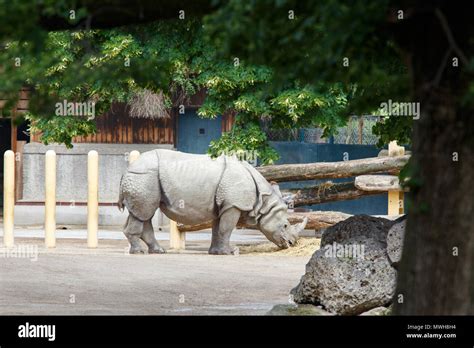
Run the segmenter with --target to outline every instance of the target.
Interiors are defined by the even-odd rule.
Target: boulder
[[[404,220],[398,223],[397,223],[391,227],[387,235],[387,252],[388,258],[390,262],[393,267],[397,268],[402,255],[402,250],[404,238],[406,224],[406,220]]]
[[[357,315],[376,307],[385,306],[390,304],[395,291],[396,279],[396,269],[392,266],[387,254],[387,234],[391,227],[398,222],[365,215],[357,215],[328,228],[323,233],[321,241],[321,248],[315,252],[306,267],[306,272],[301,279],[299,285],[291,291],[295,302],[320,305],[327,311],[341,315]]]

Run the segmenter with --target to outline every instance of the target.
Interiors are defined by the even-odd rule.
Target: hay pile
[[[311,256],[314,252],[320,248],[320,238],[300,238],[295,246],[287,249],[280,249],[273,243],[269,242],[254,244],[239,245],[239,254],[256,255],[265,255],[288,256]]]
[[[136,92],[130,99],[128,103],[130,108],[129,115],[134,118],[145,118],[152,119],[169,118],[170,114],[168,109],[166,106],[165,97],[162,91],[155,93],[147,89],[143,89]]]

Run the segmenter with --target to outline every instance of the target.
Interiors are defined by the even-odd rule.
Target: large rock
[[[387,235],[387,254],[390,262],[393,267],[397,268],[402,255],[402,250],[405,232],[406,220],[404,220],[398,223],[397,223],[391,227]]]
[[[387,236],[389,229],[398,222],[364,215],[354,216],[331,227],[324,231],[321,242],[321,248],[315,252],[306,267],[306,272],[297,287],[292,290],[295,302],[321,305],[330,312],[342,315],[357,315],[376,307],[389,305],[395,292],[396,278],[396,270],[392,267],[387,254]]]

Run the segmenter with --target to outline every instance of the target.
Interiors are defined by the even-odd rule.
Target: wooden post
[[[172,220],[170,220],[170,248],[173,249],[185,249],[185,237],[186,233],[184,232],[180,232],[177,226],[177,222]]]
[[[87,220],[87,244],[89,248],[97,248],[98,244],[98,219],[99,215],[98,188],[99,164],[99,159],[97,151],[92,150],[88,154],[88,198],[87,211],[88,215]]]
[[[4,199],[3,213],[4,229],[4,247],[12,247],[14,244],[14,236],[13,232],[14,228],[14,218],[15,188],[14,190],[15,182],[15,155],[13,151],[9,150],[4,153]]]
[[[390,216],[404,214],[404,192],[396,190],[389,190],[388,193],[388,215]],[[391,141],[389,144],[389,156],[402,156],[405,154],[405,150],[403,146],[398,146],[396,141]]]
[[[54,248],[56,245],[55,231],[56,229],[56,187],[56,153],[52,150],[47,150],[45,157],[45,243],[46,247],[50,248]]]
[[[404,193],[401,191],[388,191],[388,214],[389,216],[393,216],[397,215],[404,214],[404,206],[403,208],[404,200]]]
[[[134,150],[130,152],[129,157],[129,164],[130,164],[135,161],[135,160],[139,158],[140,154],[140,152],[136,150]]]

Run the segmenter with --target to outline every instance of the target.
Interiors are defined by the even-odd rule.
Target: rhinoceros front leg
[[[124,233],[128,240],[130,244],[129,254],[143,254],[147,251],[143,246],[141,241],[141,237],[144,229],[144,222],[138,219],[131,214],[129,214],[126,224],[124,228]]]
[[[150,218],[150,220],[144,222],[143,231],[141,237],[142,240],[146,243],[148,247],[148,251],[150,254],[155,253],[166,253],[166,252],[158,243],[155,237],[153,227]]]
[[[236,226],[240,217],[241,211],[235,208],[230,208],[222,214],[220,218],[213,221],[212,234],[212,239],[211,246],[209,250],[209,254],[224,255],[234,254],[236,250],[231,248],[230,243],[230,237],[232,232]]]

